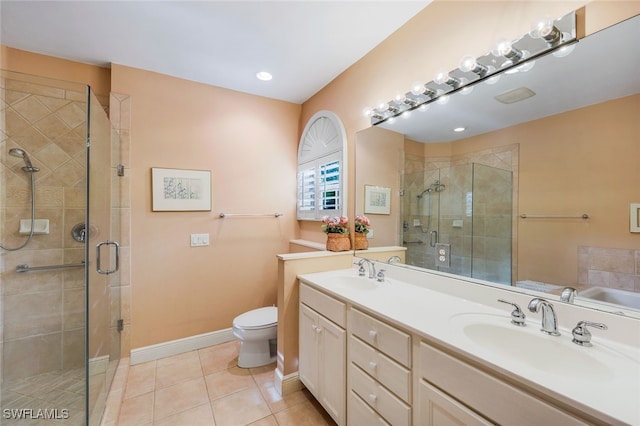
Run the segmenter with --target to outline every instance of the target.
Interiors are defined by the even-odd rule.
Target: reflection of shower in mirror
[[[444,190],[446,186],[439,181],[441,180],[436,180],[435,182],[428,187],[417,196],[418,199],[421,199],[425,193],[431,194],[429,193],[433,192],[440,192]]]

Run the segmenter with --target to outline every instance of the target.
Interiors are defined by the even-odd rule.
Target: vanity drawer
[[[584,425],[585,423],[572,415],[528,393],[522,389],[515,387],[421,341],[420,346],[420,376],[460,402],[485,417],[498,424],[537,425],[543,424],[572,425]]]
[[[346,329],[346,307],[344,303],[315,289],[300,281],[300,301],[310,307],[341,327]]]
[[[406,367],[411,367],[411,339],[410,335],[368,315],[354,308],[350,309],[350,316],[349,329],[351,333],[355,335],[370,345],[380,350]]]
[[[351,335],[349,343],[349,353],[351,361],[394,393],[406,402],[409,402],[411,391],[411,371],[391,359],[363,342],[355,336]]]
[[[351,390],[350,395],[347,425],[370,425],[391,426],[385,420],[372,409],[355,393]]]
[[[411,408],[401,400],[395,396],[353,363],[350,366],[350,382],[352,391],[360,397],[372,408],[383,416],[387,422],[395,426],[410,425],[411,421]]]

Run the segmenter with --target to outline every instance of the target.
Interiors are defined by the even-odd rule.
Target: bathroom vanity
[[[526,309],[532,295],[503,290],[495,286],[479,286],[472,294],[459,292],[460,278],[439,273],[427,274],[376,262],[376,268],[385,267],[384,281],[359,276],[356,268],[300,275],[300,379],[339,425],[436,425],[457,422],[464,424],[640,424],[640,325],[639,320],[558,303],[556,307],[560,336],[549,336],[540,332],[541,316]],[[592,348],[572,343],[572,328],[581,320],[605,322],[610,329],[593,331]],[[511,324],[511,306],[498,302],[499,297],[521,306],[527,315],[524,328]]]

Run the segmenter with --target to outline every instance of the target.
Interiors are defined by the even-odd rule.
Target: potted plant
[[[354,244],[356,250],[364,250],[368,249],[368,240],[366,235],[369,233],[370,220],[366,216],[362,215],[357,215],[355,218],[355,233]]]
[[[351,246],[349,236],[348,219],[346,216],[334,217],[325,216],[322,220],[322,231],[327,234],[327,239],[326,248],[330,251],[345,251],[350,250]]]

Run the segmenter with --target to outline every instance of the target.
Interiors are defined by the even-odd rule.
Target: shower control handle
[[[119,251],[120,245],[115,241],[111,241],[107,240],[99,243],[96,247],[96,270],[99,274],[108,275],[117,272],[119,269]],[[101,249],[103,245],[110,246],[115,246],[115,267],[112,269],[102,270],[101,265]]]

